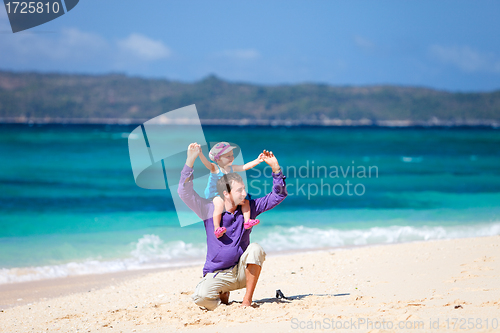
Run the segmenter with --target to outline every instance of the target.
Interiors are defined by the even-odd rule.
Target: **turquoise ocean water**
[[[276,208],[260,216],[261,222],[252,232],[252,240],[260,243],[268,252],[370,244],[380,244],[435,239],[496,235],[500,234],[500,130],[484,128],[336,128],[308,127],[233,127],[203,126],[207,141],[230,141],[239,144],[246,162],[255,158],[262,149],[273,150],[287,176],[289,197]],[[0,284],[72,275],[178,265],[203,261],[205,253],[205,233],[201,223],[180,228],[169,190],[148,190],[140,188],[134,182],[128,150],[128,135],[137,126],[73,125],[0,125]],[[247,172],[248,190],[255,197],[262,195],[266,188],[265,163]]]

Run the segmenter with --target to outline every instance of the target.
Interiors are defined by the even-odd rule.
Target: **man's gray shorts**
[[[207,308],[209,310],[213,310],[221,303],[220,298],[220,292],[232,291],[246,287],[246,275],[245,270],[248,264],[255,264],[262,266],[266,256],[266,253],[260,245],[256,243],[251,243],[241,257],[237,265],[229,269],[216,271],[212,273],[207,273],[197,286],[192,297],[195,303],[200,306]]]

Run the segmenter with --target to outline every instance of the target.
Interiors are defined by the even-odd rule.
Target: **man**
[[[221,303],[228,304],[230,291],[247,287],[242,306],[251,306],[253,295],[261,270],[266,255],[261,246],[256,243],[250,244],[250,237],[251,229],[244,229],[244,218],[240,207],[247,195],[242,179],[237,173],[231,173],[223,176],[217,183],[217,188],[224,202],[225,210],[221,218],[221,225],[227,228],[226,233],[218,239],[213,232],[213,202],[199,196],[193,189],[192,177],[194,162],[201,152],[200,144],[193,143],[188,146],[186,163],[182,171],[178,191],[180,197],[188,207],[196,213],[204,222],[207,238],[207,251],[206,262],[203,270],[204,276],[196,288],[193,299],[197,305],[213,310]],[[251,213],[249,218],[254,219],[263,212],[273,208],[284,200],[287,195],[284,176],[276,158],[272,152],[264,151],[261,155],[264,161],[273,169],[273,183],[272,192],[263,197],[249,200]]]

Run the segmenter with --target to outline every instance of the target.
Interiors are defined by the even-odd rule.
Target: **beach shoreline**
[[[131,279],[143,277],[149,274],[194,267],[200,267],[200,262],[187,262],[184,264],[177,264],[173,266],[165,266],[149,268],[143,268],[113,272],[75,275],[26,281],[12,282],[0,284],[0,309],[6,309],[35,302],[82,292],[93,291]],[[273,257],[292,256],[298,254],[302,254],[338,250],[347,250],[352,248],[385,245],[383,244],[367,244],[365,245],[351,245],[339,247],[318,248],[314,249],[287,250],[268,252],[267,257]]]
[[[424,323],[426,331],[431,331],[433,323],[441,331],[464,331],[450,326],[450,318],[474,318],[475,325],[481,322],[484,328],[475,331],[493,332],[492,319],[500,321],[500,287],[497,282],[500,277],[500,236],[452,239],[334,249],[267,256],[254,297],[254,308],[240,308],[244,290],[231,292],[229,306],[222,305],[210,312],[201,309],[192,302],[190,296],[201,277],[201,266],[135,272],[131,275],[118,274],[105,282],[96,280],[71,293],[2,309],[0,315],[6,331],[50,330],[93,332],[112,327],[115,331],[164,331],[196,329],[203,332],[222,332],[236,329],[243,332],[255,331],[272,332],[294,329],[310,330],[305,326],[315,322],[321,323],[323,331],[332,320],[344,322],[366,320],[399,323]],[[289,299],[274,298],[276,289],[280,289]],[[394,328],[383,330],[389,332],[402,331]],[[488,319],[490,328],[484,327]]]
[[[203,265],[196,261],[190,261],[183,264],[179,264],[148,268],[142,268],[112,272],[76,275],[72,275],[61,277],[47,278],[28,281],[19,281],[0,284],[0,310],[10,308],[35,302],[64,296],[77,293],[94,291],[100,289],[126,281],[130,279],[140,278],[150,274],[187,268],[199,267],[201,271]],[[288,257],[296,255],[320,253],[326,252],[348,250],[359,248],[366,248],[390,245],[396,245],[402,243],[396,243],[384,244],[376,243],[374,244],[350,245],[331,247],[327,247],[307,249],[286,250],[267,252],[267,258],[278,257]],[[419,240],[407,243],[412,243],[427,242]]]
[[[135,270],[122,271],[110,273],[78,275],[30,281],[0,284],[0,309],[5,309],[64,296],[77,293],[90,292],[123,282],[130,279],[137,278],[153,273],[171,270],[175,270],[178,267],[166,267],[162,268],[158,268]]]

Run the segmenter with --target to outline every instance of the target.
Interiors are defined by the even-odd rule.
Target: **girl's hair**
[[[220,142],[215,145],[212,148],[209,153],[209,157],[212,161],[217,162],[218,159],[219,161],[220,156],[236,148],[235,146],[231,146],[228,142]]]

